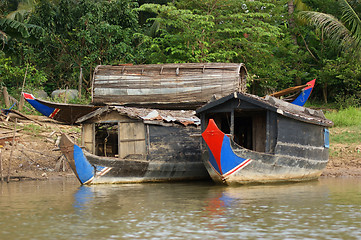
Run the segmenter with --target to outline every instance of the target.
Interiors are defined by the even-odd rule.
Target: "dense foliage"
[[[44,88],[48,93],[57,88],[77,88],[80,70],[83,75],[83,91],[88,92],[91,85],[91,80],[94,69],[98,64],[204,62],[242,62],[246,64],[249,74],[249,92],[261,95],[288,87],[304,83],[316,77],[317,82],[313,98],[323,102],[332,101],[344,105],[360,105],[361,75],[361,63],[356,51],[340,50],[325,32],[325,28],[308,24],[308,19],[299,17],[302,10],[328,14],[336,19],[342,19],[347,23],[340,2],[332,0],[306,0],[302,1],[270,0],[253,1],[239,0],[202,0],[198,1],[186,0],[165,1],[102,0],[12,0],[0,2],[0,84],[18,92],[22,85],[25,72],[27,71],[26,86],[33,88]],[[350,7],[358,14],[361,10],[357,1],[352,1]]]

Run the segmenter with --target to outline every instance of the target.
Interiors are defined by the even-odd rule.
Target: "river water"
[[[78,182],[74,180],[38,181],[6,183],[0,184],[0,239],[154,239],[319,239],[361,239],[361,178],[322,178],[318,181],[277,185],[239,186],[235,187],[219,186],[209,182],[136,184],[114,185],[79,186]]]

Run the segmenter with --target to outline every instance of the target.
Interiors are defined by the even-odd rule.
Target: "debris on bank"
[[[43,116],[31,116],[23,114],[13,110],[6,114],[2,112],[0,115],[0,180],[7,181],[42,180],[57,177],[73,177],[72,171],[68,166],[64,157],[59,150],[58,146],[61,133],[64,132],[73,137],[80,140],[80,127],[76,126],[64,125],[60,123]]]

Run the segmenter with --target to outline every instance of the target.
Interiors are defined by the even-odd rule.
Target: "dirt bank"
[[[29,116],[38,122],[23,119],[19,119],[19,123],[17,125],[17,129],[14,148],[12,145],[12,140],[14,123],[5,119],[0,120],[0,147],[2,154],[2,174],[5,179],[8,174],[11,151],[13,151],[10,163],[10,175],[12,181],[16,181],[28,179],[47,179],[63,177],[75,178],[72,172],[58,148],[58,142],[62,132],[69,134],[80,141],[80,127],[60,124],[45,117],[35,116]],[[361,177],[361,145],[353,144],[331,144],[330,155],[330,160],[322,176],[333,177]]]
[[[361,177],[361,145],[355,144],[334,144],[333,145],[331,141],[330,150],[330,159],[328,164],[322,175],[322,176],[335,177]],[[329,131],[332,132],[332,127]]]
[[[73,174],[61,153],[58,147],[58,143],[62,132],[69,134],[77,139],[80,139],[80,126],[75,126],[63,125],[45,117],[35,116],[29,116],[37,122],[23,119],[18,119],[14,148],[12,142],[14,131],[14,122],[8,121],[0,121],[0,147],[2,154],[2,174],[7,181],[10,161],[10,175],[12,181],[35,179],[46,179],[64,177],[74,178]],[[10,160],[11,153],[12,155]]]

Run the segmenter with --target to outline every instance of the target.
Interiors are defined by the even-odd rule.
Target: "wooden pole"
[[[10,104],[9,95],[6,87],[4,87],[3,90],[3,94],[6,107],[7,108],[11,107],[10,106]]]
[[[24,106],[25,99],[22,93],[21,94],[19,104],[18,108],[19,106],[19,111],[22,111]]]
[[[25,83],[27,74],[28,68],[29,65],[27,63],[27,66],[23,82],[21,94],[19,104],[19,111],[22,111],[23,109],[24,104],[25,100],[24,96],[23,95]]]
[[[3,172],[1,171],[3,171],[2,160],[2,152],[0,148],[0,179],[2,183],[4,180],[3,176]]]
[[[13,153],[15,146],[15,140],[16,130],[17,122],[17,118],[15,118],[15,122],[13,135],[12,146],[10,154],[9,161],[8,170],[7,183],[9,183],[10,179],[10,178],[11,162]]]
[[[80,100],[81,96],[82,84],[83,73],[82,72],[82,67],[80,67],[79,81],[78,84],[78,97]]]

